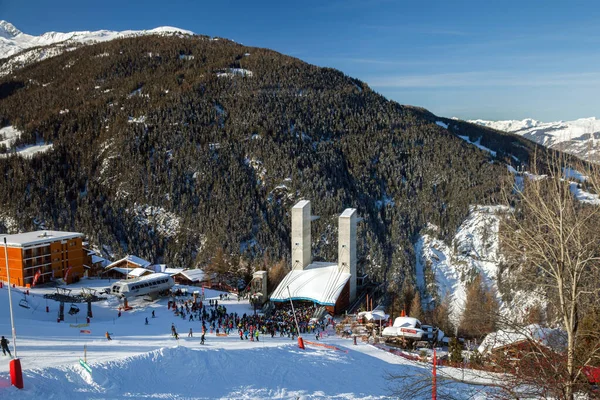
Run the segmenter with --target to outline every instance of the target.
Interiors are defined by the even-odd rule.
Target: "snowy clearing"
[[[245,69],[239,68],[229,68],[228,70],[222,71],[216,73],[217,77],[227,77],[232,78],[237,76],[240,77],[253,77],[253,72]]]
[[[496,152],[480,144],[481,138],[474,142],[472,142],[468,136],[466,136],[456,135],[460,138],[464,140],[470,144],[472,144],[479,148],[480,149],[489,152],[492,156],[496,156]]]
[[[51,150],[53,146],[52,144],[41,143],[21,146],[16,148],[13,148],[14,141],[21,136],[22,132],[12,126],[8,126],[0,129],[0,146],[4,145],[8,148],[9,152],[4,154],[0,154],[0,157],[4,158],[14,153],[27,158],[31,157],[36,154],[45,152]]]

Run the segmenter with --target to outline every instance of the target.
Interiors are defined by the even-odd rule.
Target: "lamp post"
[[[287,287],[288,293],[292,309],[292,313],[293,313],[296,326],[298,334],[298,345],[300,349],[305,349],[302,337],[300,335],[299,327],[298,323],[293,304],[290,290],[288,285]]]
[[[9,303],[10,315],[12,331],[12,340],[13,344],[14,358],[10,362],[10,370],[11,384],[20,389],[23,389],[23,383],[22,372],[21,368],[20,361],[17,356],[16,341],[16,331],[15,329],[13,312],[10,276],[8,258],[8,249],[7,244],[6,237],[4,237],[4,243],[5,259],[7,274],[8,285]]]

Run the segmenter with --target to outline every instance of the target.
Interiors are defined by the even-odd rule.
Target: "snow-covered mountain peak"
[[[8,22],[3,20],[0,20],[0,37],[7,39],[10,39],[15,37],[16,36],[21,34],[22,32],[18,30],[15,26]]]
[[[468,122],[498,130],[516,134],[538,143],[542,145],[564,151],[575,155],[585,160],[596,162],[600,162],[600,120],[595,117],[591,117],[568,121],[543,122],[532,119],[496,121],[478,120],[472,120]]]
[[[0,39],[0,60],[25,51],[30,48],[44,46],[56,45],[60,43],[67,42],[70,44],[87,44],[100,41],[107,41],[119,38],[131,37],[147,35],[166,35],[175,34],[194,35],[194,32],[174,27],[164,26],[148,30],[137,30],[115,31],[105,30],[91,31],[57,32],[51,31],[38,36],[30,35],[22,32],[6,21],[0,21]],[[53,52],[53,56],[61,53],[59,52]],[[39,61],[33,57],[34,61]]]
[[[38,36],[30,35],[22,32],[6,21],[0,21],[0,77],[10,74],[17,69],[42,60],[59,55],[68,49],[79,46],[121,38],[134,37],[149,35],[194,35],[194,32],[170,26],[163,26],[148,30],[137,30],[115,31],[105,30],[91,31],[57,32],[51,31]]]

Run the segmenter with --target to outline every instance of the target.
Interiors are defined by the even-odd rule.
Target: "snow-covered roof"
[[[519,330],[500,330],[487,335],[477,350],[482,354],[490,352],[495,349],[504,347],[516,343],[526,341],[536,342],[554,350],[560,351],[565,348],[566,340],[566,333],[559,329],[543,327],[537,324],[531,324]]]
[[[104,267],[108,265],[109,265],[109,261],[101,257],[94,254],[93,253],[91,257],[92,263],[92,264],[101,263],[102,266]]]
[[[129,270],[128,276],[133,277],[139,277],[148,273],[153,273],[153,271],[143,268],[134,268],[136,269]]]
[[[137,278],[149,273],[153,274],[154,272],[151,270],[143,268],[133,268],[117,267],[113,267],[108,269],[111,271],[116,271],[130,278]]]
[[[417,323],[421,324],[419,320],[413,317],[409,317],[405,316],[406,317],[398,317],[394,320],[393,327],[416,327]]]
[[[151,265],[151,263],[139,257],[132,255],[128,255],[126,258],[128,262],[138,265],[141,267],[146,267],[150,265]]]
[[[72,239],[85,236],[82,233],[47,230],[43,230],[37,231],[8,235],[0,235],[0,242],[3,243],[5,237],[8,246],[14,246],[21,247],[44,243],[56,242],[55,241]]]
[[[359,318],[363,318],[369,321],[374,320],[378,321],[381,320],[385,320],[389,319],[389,315],[384,312],[383,310],[379,309],[374,309],[376,310],[359,312],[357,316]]]
[[[205,274],[203,270],[199,269],[188,269],[182,271],[181,274],[182,275],[188,279],[193,282],[200,282],[204,280],[206,275]]]
[[[138,266],[144,268],[145,268],[151,265],[151,263],[139,257],[133,255],[129,255],[108,265],[106,268],[111,268],[114,266],[118,265],[124,261]]]
[[[277,302],[289,301],[288,286],[293,300],[306,300],[315,302],[324,305],[334,306],[345,284],[350,279],[351,273],[340,272],[337,263],[323,262],[315,262],[310,264],[303,270],[293,270],[288,273],[278,286],[270,297],[270,300]]]
[[[165,268],[160,272],[163,272],[172,276],[180,273],[184,271],[184,269],[182,268]]]

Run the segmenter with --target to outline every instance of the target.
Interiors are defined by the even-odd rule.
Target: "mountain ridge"
[[[587,161],[600,163],[600,120],[595,117],[590,117],[569,121],[541,122],[534,119],[494,121],[482,120],[470,120],[469,122],[494,129],[519,135],[540,144],[550,148],[567,152]]]
[[[33,36],[22,32],[9,22],[2,20],[0,24],[0,77],[8,75],[15,70],[36,62],[59,55],[66,51],[72,50],[76,47],[123,38],[151,35],[195,35],[193,31],[167,26],[163,26],[148,30],[136,30],[114,31],[109,30],[61,32],[47,32],[39,36]]]
[[[31,47],[46,46],[68,41],[79,43],[94,42],[112,40],[116,38],[120,38],[144,35],[182,33],[180,34],[193,35],[195,34],[191,31],[179,28],[167,26],[163,26],[148,30],[136,30],[114,31],[109,30],[87,31],[58,32],[52,31],[44,33],[39,36],[30,35],[22,32],[9,22],[4,20],[0,20],[0,39],[5,39],[0,42],[0,59],[6,58],[10,56],[18,53]]]

